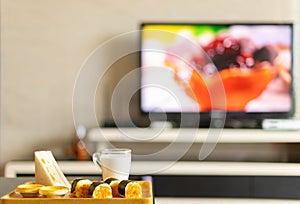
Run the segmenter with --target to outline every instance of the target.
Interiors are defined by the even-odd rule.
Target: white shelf
[[[196,129],[180,128],[182,129],[175,128],[165,129],[160,131],[156,129],[148,128],[121,128],[123,129],[115,128],[94,128],[89,131],[87,137],[89,141],[94,142],[103,142],[107,141],[112,142],[132,142],[136,143],[143,142],[156,142],[161,143],[168,142],[166,143],[175,142],[187,142],[204,143],[207,139],[207,142],[232,143],[300,143],[300,130],[273,130],[251,129]]]
[[[132,161],[131,174],[134,175],[204,175],[208,176],[212,175],[227,176],[296,176],[300,176],[300,164],[294,163],[275,163],[253,162],[213,162],[191,161]],[[91,161],[58,161],[59,166],[65,175],[70,175],[79,174],[101,176],[101,169]],[[5,169],[5,177],[17,177],[18,174],[35,174],[34,161],[11,161],[6,164]]]

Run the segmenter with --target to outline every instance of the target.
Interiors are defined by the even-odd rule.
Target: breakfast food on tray
[[[134,198],[138,198],[142,197],[142,188],[140,184],[136,182],[129,180],[123,180],[121,181],[117,179],[113,178],[109,178],[104,181],[104,182],[110,184],[110,185],[112,189],[113,197],[117,197]]]
[[[90,197],[90,194],[89,189],[92,183],[93,182],[88,179],[86,179],[78,178],[73,181],[71,185],[71,196],[73,197],[82,198],[86,198]]]
[[[69,191],[69,188],[64,186],[44,186],[39,189],[39,194],[42,196],[49,198],[61,198],[65,196]]]
[[[51,151],[36,151],[35,154],[35,179],[36,183],[44,185],[55,186],[63,186],[70,187],[70,185],[68,181],[63,173],[59,167]]]
[[[142,196],[142,188],[140,184],[136,182],[129,180],[123,180],[121,181],[117,179],[113,178],[109,178],[104,181],[104,182],[109,184],[112,190],[113,196],[116,197],[135,198],[141,198]]]
[[[90,198],[88,197],[97,198],[113,198],[117,197],[122,198],[141,198],[142,196],[142,189],[141,185],[137,182],[129,180],[122,180],[122,181],[112,178],[107,179],[104,181],[95,181],[93,182],[88,179],[84,179],[78,178],[80,179],[76,179],[72,182],[71,189],[71,197],[82,198]]]
[[[120,196],[118,192],[118,186],[120,182],[118,179],[114,178],[109,178],[104,181],[104,182],[110,185],[111,189],[112,189],[112,193],[113,197],[118,197]]]
[[[89,189],[90,193],[91,194],[93,198],[112,198],[112,190],[109,184],[99,181],[92,183]]]
[[[96,198],[112,198],[112,190],[109,184],[105,183],[102,181],[95,181],[93,182],[88,179],[84,179],[78,178],[80,179],[76,179],[72,182],[71,189],[71,197],[80,198],[91,198],[89,197]]]
[[[16,187],[15,192],[19,193],[24,197],[37,197],[39,194],[39,190],[44,186],[40,184],[31,183],[29,184],[24,184],[17,186],[17,189]]]
[[[109,178],[104,181],[104,182],[110,184],[110,185],[112,189],[113,196],[116,197],[134,198],[138,198],[142,197],[142,188],[140,184],[136,182],[129,180],[123,180],[121,181],[117,179],[113,178]]]
[[[140,184],[136,182],[129,180],[121,180],[118,186],[118,193],[126,198],[141,198],[142,196],[142,188]]]

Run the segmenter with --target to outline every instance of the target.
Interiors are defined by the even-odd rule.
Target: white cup
[[[114,148],[112,149],[104,149],[100,151],[93,154],[93,161],[101,167],[102,171],[102,179],[104,180],[108,178],[115,178],[121,180],[128,180],[131,164],[131,150],[129,149],[122,149]]]

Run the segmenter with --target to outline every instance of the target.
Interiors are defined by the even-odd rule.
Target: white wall
[[[70,142],[74,133],[74,128],[72,114],[72,93],[76,78],[82,64],[88,55],[101,43],[110,38],[119,34],[137,29],[140,21],[179,21],[183,22],[226,21],[277,21],[294,20],[296,13],[296,7],[291,0],[254,0],[250,1],[236,0],[150,0],[134,0],[120,1],[114,0],[110,1],[104,0],[1,0],[1,113],[0,169],[3,170],[3,166],[8,160],[31,159],[34,150],[48,148],[54,151],[56,155],[63,155],[65,148]],[[295,60],[298,69],[298,62]]]

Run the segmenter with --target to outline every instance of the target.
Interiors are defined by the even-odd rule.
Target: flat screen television
[[[213,113],[221,112],[226,118],[225,126],[254,127],[260,127],[261,121],[267,118],[291,118],[294,114],[293,71],[293,23],[228,23],[224,24],[206,23],[142,23],[140,27],[140,109],[143,114],[151,115],[151,120],[167,120],[179,125],[184,122],[188,127],[190,123],[194,126],[192,116],[198,115],[200,118],[199,127],[208,127]]]

